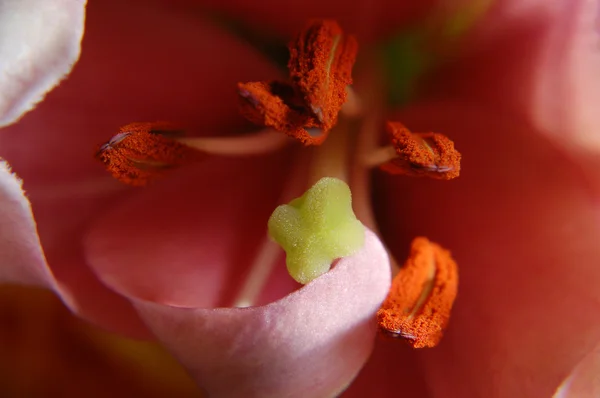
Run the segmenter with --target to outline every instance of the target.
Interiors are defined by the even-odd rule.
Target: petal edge
[[[85,7],[85,0],[56,0],[52,1],[42,0],[0,0],[0,58],[4,61],[0,65],[0,127],[14,122],[24,113],[30,110],[43,98],[44,94],[53,88],[72,68],[79,56],[81,39],[84,31]]]
[[[262,307],[240,308],[199,309],[176,308],[140,301],[135,304],[144,320],[156,335],[187,368],[198,383],[212,395],[222,397],[329,397],[340,393],[353,379],[369,357],[373,346],[376,329],[374,315],[387,294],[391,278],[387,253],[373,232],[367,231],[365,246],[357,255],[341,259],[331,271],[277,302]]]

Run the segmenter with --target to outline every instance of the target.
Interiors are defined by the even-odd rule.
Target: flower
[[[598,341],[598,293],[591,282],[598,278],[597,213],[594,200],[598,187],[593,165],[597,139],[592,132],[598,121],[592,107],[599,92],[593,71],[598,59],[589,46],[598,36],[591,17],[597,15],[592,2],[502,1],[492,7],[480,27],[463,43],[461,55],[433,78],[421,99],[396,112],[394,117],[415,129],[442,131],[456,141],[464,155],[463,174],[455,183],[443,185],[376,174],[374,196],[383,237],[393,252],[400,253],[410,237],[423,233],[451,248],[461,267],[461,288],[451,327],[439,349],[414,353],[392,342],[378,342],[372,358],[347,394],[391,394],[447,396],[494,395],[550,395],[567,375],[571,386],[590,380]],[[136,120],[160,119],[199,123],[204,130],[236,129],[234,93],[222,89],[239,81],[270,78],[277,71],[250,49],[188,11],[189,2],[181,2],[181,8],[104,2],[90,5],[81,60],[67,80],[33,111],[0,134],[1,152],[22,179],[33,208],[35,223],[16,180],[4,170],[2,177],[2,207],[0,211],[3,263],[0,273],[5,281],[51,285],[74,311],[102,325],[141,337],[147,332],[137,313],[194,374],[200,366],[199,340],[190,327],[193,310],[175,309],[148,302],[204,305],[215,301],[215,286],[241,278],[233,266],[256,247],[267,215],[277,203],[278,187],[288,171],[271,167],[284,161],[286,153],[253,160],[217,160],[177,172],[169,180],[135,193],[109,180],[91,159],[89,149],[115,127]],[[285,20],[266,2],[226,2],[222,9],[248,13],[256,25],[295,30],[309,15],[290,13],[295,19]],[[298,292],[319,295],[318,285],[331,282],[343,300],[344,283],[353,280],[364,289],[370,283],[385,285],[385,279],[340,278],[340,273],[354,271],[351,257],[347,267],[339,267]],[[271,291],[259,300],[267,303],[289,292],[287,275],[275,275]],[[274,183],[261,186],[260,198],[250,194],[266,172]],[[340,4],[321,1],[319,11],[335,13]],[[215,330],[236,338],[236,332],[215,324]],[[198,269],[197,263],[225,264],[229,266]],[[218,347],[209,354],[225,360],[224,348]],[[340,23],[361,35],[360,24]],[[221,189],[218,196],[202,190],[205,186]],[[248,317],[248,324],[260,330],[256,317]],[[213,322],[226,322],[228,315],[223,311]],[[347,17],[357,23],[367,19],[363,11],[359,17]],[[240,222],[239,231],[222,227]],[[202,278],[216,282],[210,285],[197,283]],[[121,294],[108,290],[94,275]],[[297,336],[285,345],[301,342]],[[219,57],[206,57],[220,49]],[[391,15],[384,6],[380,15]]]

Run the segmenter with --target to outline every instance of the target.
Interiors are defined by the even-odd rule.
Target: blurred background
[[[2,398],[25,397],[113,397],[181,397],[190,398],[202,397],[201,393],[178,363],[166,354],[163,349],[152,343],[129,340],[96,328],[74,317],[52,293],[41,289],[12,286],[1,286],[0,291],[0,389]]]

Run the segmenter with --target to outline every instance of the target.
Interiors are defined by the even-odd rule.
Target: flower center
[[[268,223],[270,236],[286,250],[286,261],[291,277],[302,283],[308,283],[328,270],[335,259],[354,254],[364,243],[364,225],[377,232],[370,205],[369,174],[373,166],[391,174],[448,180],[458,177],[460,170],[460,156],[451,140],[439,133],[412,133],[399,122],[388,122],[386,128],[391,141],[388,146],[376,148],[380,130],[381,96],[362,92],[365,106],[351,88],[353,67],[358,48],[357,39],[346,34],[334,20],[312,20],[290,45],[289,80],[240,83],[238,87],[241,113],[249,120],[266,128],[258,133],[230,138],[199,138],[184,135],[182,129],[170,123],[135,123],[125,126],[108,142],[99,148],[97,157],[116,178],[131,185],[142,186],[167,173],[169,169],[216,155],[226,156],[255,155],[277,150],[293,142],[289,136],[302,144],[310,159],[300,165],[284,190],[287,201],[305,189],[306,174],[312,187],[303,195],[276,209]],[[416,348],[435,346],[448,322],[457,287],[457,269],[448,252],[423,237],[413,240],[412,254],[401,269],[390,254],[392,271],[396,275],[389,294],[377,316],[380,329],[388,335],[403,338]],[[277,247],[267,238],[251,267],[251,271],[234,304],[238,306],[251,306],[267,282],[278,253]],[[370,89],[375,92],[380,84],[374,83]]]

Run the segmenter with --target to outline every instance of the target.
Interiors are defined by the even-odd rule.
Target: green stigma
[[[300,283],[305,284],[325,273],[331,268],[331,263],[336,259],[354,254],[364,245],[365,228],[355,215],[352,209],[351,192],[347,184],[341,180],[329,177],[325,177],[320,180],[300,197],[293,200],[288,204],[277,207],[268,221],[268,228],[269,234],[286,252],[286,263],[289,274]]]

